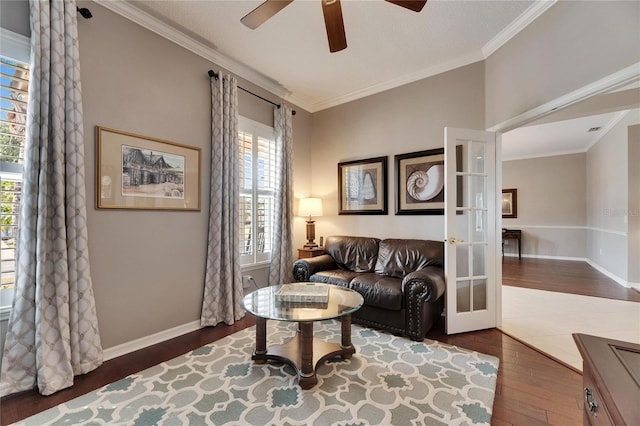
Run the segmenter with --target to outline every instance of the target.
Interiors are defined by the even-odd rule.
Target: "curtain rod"
[[[265,98],[246,89],[242,87],[238,86],[237,86],[239,89],[256,97],[262,100],[271,104],[279,109],[282,106],[279,104],[277,104]],[[219,74],[213,71],[214,70],[209,70],[208,73],[209,77],[215,78],[217,81],[219,78]],[[292,115],[296,115],[296,110],[292,110]]]

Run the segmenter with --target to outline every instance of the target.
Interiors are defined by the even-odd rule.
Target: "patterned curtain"
[[[201,326],[214,326],[221,322],[231,324],[243,317],[245,313],[241,305],[243,291],[239,259],[240,254],[239,213],[239,147],[237,127],[237,83],[235,78],[231,76],[211,78],[212,100],[212,143],[209,224],[204,296],[201,318]]]
[[[89,267],[86,222],[83,127],[76,11],[75,1],[45,0],[31,0],[31,77],[29,90],[23,184],[18,238],[15,294],[7,332],[0,385],[0,395],[31,389],[37,385],[41,394],[47,395],[73,385],[73,376],[86,373],[101,365],[103,358]]]
[[[292,156],[293,144],[292,115],[292,109],[282,103],[280,108],[274,109],[274,117],[277,152],[276,157],[276,169],[278,173],[276,180],[275,214],[269,279],[270,285],[294,282],[292,273],[293,259],[292,227],[293,221],[293,177],[292,168],[293,160]]]

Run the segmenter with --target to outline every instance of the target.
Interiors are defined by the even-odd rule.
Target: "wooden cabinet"
[[[319,256],[323,254],[325,254],[325,252],[323,248],[305,248],[301,249],[298,249],[298,258],[301,259],[314,257]]]
[[[583,383],[584,425],[640,425],[640,345],[632,343],[620,341],[582,334],[573,334],[574,339],[583,359]]]

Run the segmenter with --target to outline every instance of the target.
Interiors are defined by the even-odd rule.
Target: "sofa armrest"
[[[298,282],[308,282],[310,277],[314,274],[320,271],[338,269],[337,265],[333,258],[327,254],[310,258],[300,259],[294,262],[293,269],[293,273],[294,279]]]
[[[415,288],[420,288],[420,292],[422,301],[434,301],[439,299],[444,294],[445,290],[444,269],[438,266],[430,266],[423,269],[409,273],[404,278],[402,284],[404,293],[406,294],[409,288],[413,288],[415,293]]]
[[[406,319],[405,329],[410,338],[414,340],[422,340],[426,333],[427,329],[430,325],[425,317],[425,303],[429,302],[434,304],[438,303],[439,309],[436,309],[434,313],[438,316],[441,312],[442,302],[438,302],[444,293],[445,289],[444,268],[437,266],[429,266],[420,270],[409,273],[403,279],[402,286],[404,297],[404,301],[406,308]]]

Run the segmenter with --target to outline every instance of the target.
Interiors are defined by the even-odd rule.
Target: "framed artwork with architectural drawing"
[[[96,150],[96,208],[101,209],[189,210],[200,211],[200,149],[172,142],[99,126],[96,126],[97,145]]]
[[[339,215],[358,214],[382,215],[387,214],[387,156],[338,163],[339,203]]]

